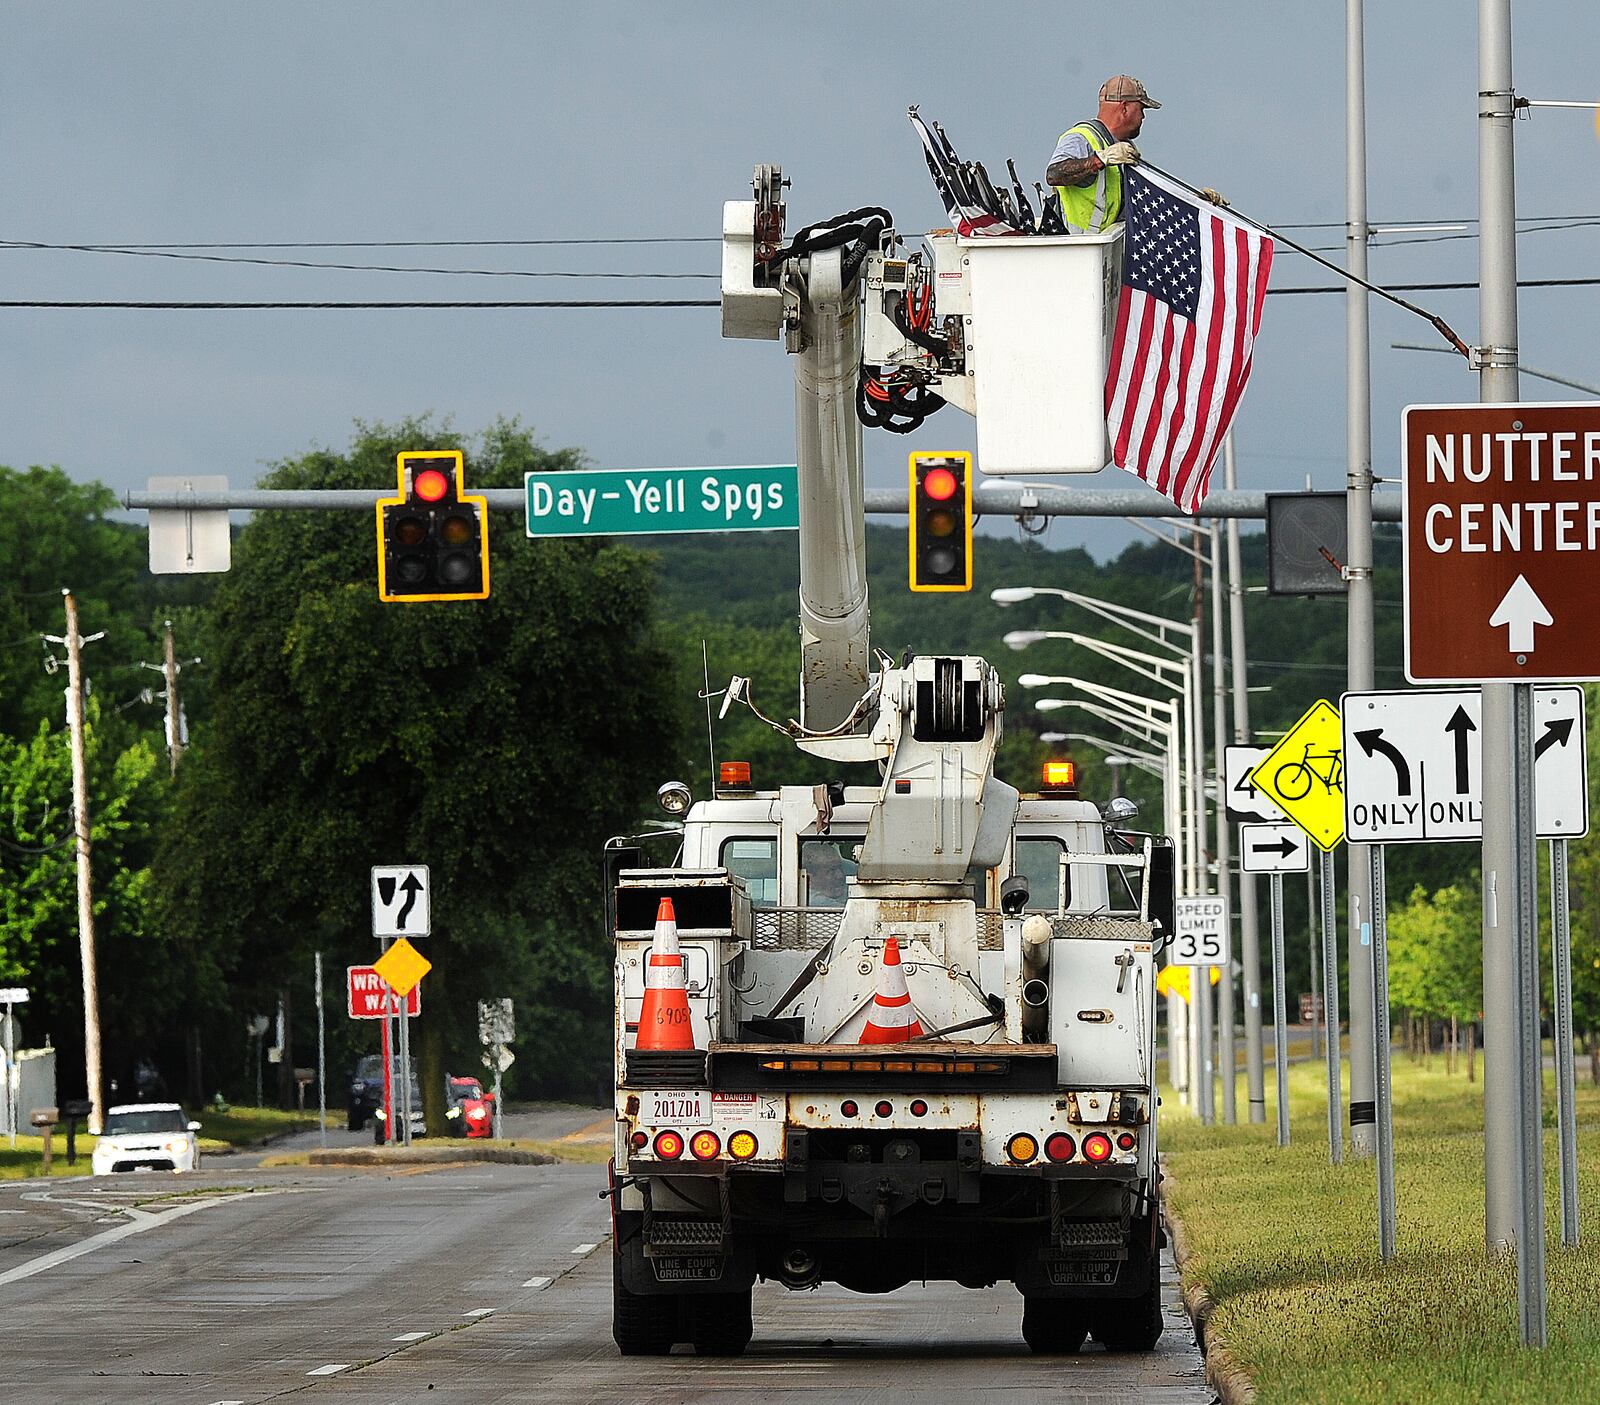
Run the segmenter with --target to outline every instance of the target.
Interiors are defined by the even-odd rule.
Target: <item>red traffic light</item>
[[[445,497],[449,490],[449,480],[445,473],[433,468],[426,468],[416,475],[413,485],[415,496],[427,502],[436,502]]]
[[[946,468],[938,467],[929,471],[923,480],[923,489],[928,498],[938,501],[945,501],[954,496],[960,487],[956,475]]]

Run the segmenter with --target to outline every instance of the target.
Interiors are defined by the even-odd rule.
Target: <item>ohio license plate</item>
[[[698,1124],[708,1121],[705,1093],[698,1091],[663,1091],[644,1093],[641,1112],[643,1120],[651,1124]]]

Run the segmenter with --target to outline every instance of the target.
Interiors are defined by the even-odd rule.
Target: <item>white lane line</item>
[[[431,1335],[429,1332],[419,1331],[402,1334],[391,1339],[393,1342],[406,1343],[418,1341],[425,1339]]]
[[[463,1316],[470,1318],[474,1318],[483,1317],[494,1313],[498,1309],[492,1308],[479,1308],[465,1312]]]
[[[575,1255],[586,1255],[592,1252],[598,1247],[598,1243],[585,1243],[575,1247],[571,1252]]]
[[[534,1277],[524,1282],[522,1286],[530,1289],[541,1290],[549,1286],[554,1280],[550,1277]]]
[[[350,1369],[352,1363],[331,1363],[306,1372],[307,1376],[330,1376],[341,1372]]]
[[[0,1286],[23,1280],[61,1265],[104,1246],[215,1205],[227,1203],[236,1197],[229,1196],[221,1199],[196,1201],[157,1215],[130,1207],[125,1213],[134,1217],[129,1221],[63,1248],[38,1257],[0,1274]]]
[[[220,1400],[212,1403],[212,1405],[246,1405],[245,1401],[235,1400]]]

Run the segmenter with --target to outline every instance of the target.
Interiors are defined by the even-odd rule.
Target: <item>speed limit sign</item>
[[[1225,966],[1229,959],[1230,912],[1227,899],[1220,896],[1177,897],[1175,914],[1176,932],[1168,951],[1168,959],[1171,964],[1194,966]]]

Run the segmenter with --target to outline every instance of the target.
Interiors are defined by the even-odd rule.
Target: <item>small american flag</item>
[[[1105,392],[1108,435],[1114,463],[1146,481],[1187,513],[1196,512],[1207,494],[1212,464],[1230,426],[1249,377],[1274,247],[1273,240],[1148,170],[1124,168],[1123,183],[1126,228],[1124,270]]]

